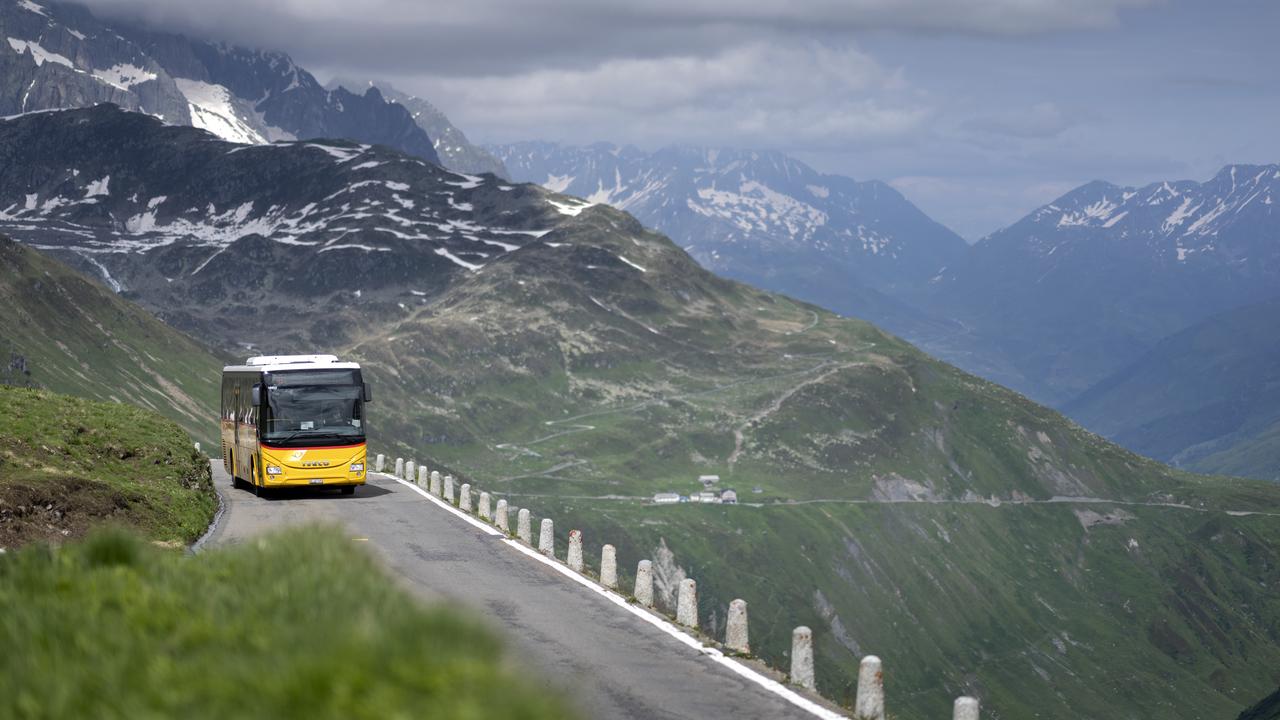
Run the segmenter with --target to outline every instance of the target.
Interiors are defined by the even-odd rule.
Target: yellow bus
[[[372,398],[357,363],[341,362],[333,355],[294,355],[250,357],[243,366],[228,366],[223,369],[221,401],[221,435],[224,466],[236,487],[247,483],[258,496],[271,487],[332,486],[341,488],[342,493],[351,494],[366,481],[366,427],[365,406]]]

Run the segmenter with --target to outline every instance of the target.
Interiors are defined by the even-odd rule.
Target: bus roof
[[[334,363],[338,363],[338,358],[333,355],[273,355],[269,356],[256,356],[246,359],[246,365],[253,366],[270,365],[295,364]]]
[[[346,369],[360,369],[359,363],[350,362],[339,362],[337,357],[333,355],[278,355],[276,356],[258,356],[247,359],[246,364],[239,366],[225,366],[223,372],[250,372],[259,373],[289,370]]]

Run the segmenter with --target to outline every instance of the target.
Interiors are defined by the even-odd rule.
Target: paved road
[[[682,718],[751,720],[812,719],[816,716],[706,657],[654,625],[566,577],[563,572],[527,556],[393,480],[375,477],[352,497],[318,492],[261,500],[245,490],[233,489],[219,462],[214,464],[214,477],[228,509],[207,542],[214,545],[239,542],[284,525],[312,522],[337,522],[368,542],[411,590],[427,600],[451,602],[466,607],[488,619],[512,648],[512,660],[570,694],[586,718],[632,718],[650,720]]]

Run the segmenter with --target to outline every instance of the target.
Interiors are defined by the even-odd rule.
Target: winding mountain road
[[[414,487],[377,474],[352,497],[317,491],[260,499],[245,490],[234,489],[219,462],[212,470],[226,509],[204,545],[226,545],[247,541],[283,526],[315,522],[340,524],[357,540],[368,544],[407,588],[426,601],[451,603],[483,617],[508,642],[512,661],[526,668],[530,675],[564,692],[579,708],[583,718],[741,720],[836,718],[837,714],[817,706],[713,650],[702,648],[664,623],[579,579],[563,566],[548,561],[426,497]]]

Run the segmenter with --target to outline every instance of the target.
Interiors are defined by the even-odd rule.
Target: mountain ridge
[[[1062,403],[1134,360],[1160,340],[1220,311],[1266,299],[1280,283],[1280,244],[1272,242],[1278,217],[1272,195],[1280,197],[1280,165],[1227,165],[1207,181],[1156,182],[1140,187],[1123,187],[1097,181],[1078,187],[974,245],[961,263],[941,274],[928,308],[947,307],[987,343],[1006,355],[1023,376],[1011,385],[1049,403]]]
[[[376,89],[390,102],[402,105],[410,112],[414,120],[432,139],[442,165],[451,170],[472,174],[490,173],[507,180],[509,175],[501,160],[482,148],[473,144],[461,130],[455,126],[443,112],[428,100],[400,91],[386,82],[370,80],[364,82],[342,77],[332,79],[325,86],[332,91],[342,86],[353,92],[359,92],[361,87]]]
[[[69,3],[4,0],[0,4],[0,35],[8,38],[0,47],[0,117],[34,111],[75,108],[106,102],[157,116],[167,123],[200,127],[228,140],[258,143],[319,137],[346,137],[358,141],[390,145],[434,163],[439,161],[431,141],[402,106],[387,102],[377,93],[354,94],[344,90],[328,91],[284,53],[241,48],[128,25],[110,26],[98,20],[87,8]]]
[[[648,226],[668,234],[709,270],[849,314],[880,322],[900,331],[921,311],[909,306],[933,276],[962,252],[965,241],[923,214],[897,191],[881,181],[860,181],[821,173],[779,152],[671,146],[652,152],[604,143],[576,147],[533,142],[489,147],[503,160],[514,178],[627,210]]]

